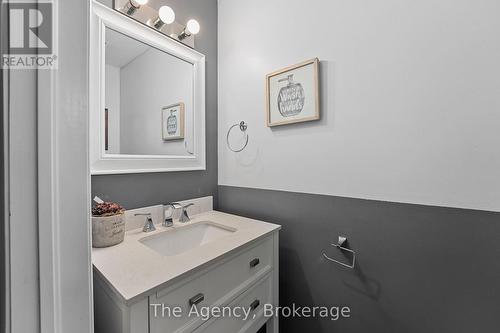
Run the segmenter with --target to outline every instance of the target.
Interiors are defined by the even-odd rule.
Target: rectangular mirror
[[[91,113],[90,132],[91,174],[100,174],[199,170],[205,168],[205,107],[204,56],[192,49],[164,35],[109,8],[94,2],[91,38]]]
[[[193,123],[193,64],[185,61],[106,27],[105,68],[105,151],[110,154],[141,155],[187,155],[192,151]]]

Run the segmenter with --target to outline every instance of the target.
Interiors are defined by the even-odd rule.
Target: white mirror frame
[[[141,23],[136,21],[117,11],[94,1],[92,3],[92,11],[90,29],[90,74],[89,78],[90,114],[90,169],[92,175],[109,174],[158,172],[200,170],[206,170],[205,125],[205,56],[200,53]],[[105,73],[105,31],[107,27],[112,29],[193,64],[193,106],[193,117],[194,121],[192,143],[193,151],[187,156],[160,155],[133,155],[111,154],[106,153],[104,145]]]

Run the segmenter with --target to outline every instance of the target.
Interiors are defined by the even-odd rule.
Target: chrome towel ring
[[[248,126],[245,121],[241,121],[239,124],[235,124],[229,128],[228,132],[227,133],[226,140],[228,148],[233,152],[237,153],[243,151],[247,146],[249,141],[249,137],[248,133],[246,133],[247,128],[248,130]],[[229,138],[231,132],[235,127],[239,127],[240,131],[244,133],[246,137],[245,139],[245,143],[242,148],[238,149],[235,149],[231,146]]]

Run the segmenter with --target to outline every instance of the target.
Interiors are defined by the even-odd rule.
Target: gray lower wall
[[[215,205],[217,198],[217,76],[217,0],[171,0],[163,1],[174,9],[178,22],[186,22],[188,17],[195,17],[200,23],[202,29],[196,37],[196,50],[206,55],[206,131],[207,169],[203,171],[160,173],[92,176],[92,196],[99,195],[104,199],[117,202],[129,209],[158,204],[176,200],[181,200],[210,195],[214,195]],[[104,4],[111,6],[112,0],[101,0]]]
[[[391,333],[413,333],[434,332],[444,333],[499,332],[500,322],[500,213],[425,206],[276,191],[219,186],[219,210],[280,224],[284,227],[280,235],[280,303],[284,306],[293,304],[315,306],[350,306],[352,318],[335,321],[324,319],[281,319],[281,332],[292,333],[298,332]],[[351,248],[357,252],[357,265],[353,271],[322,259],[323,250],[339,260],[348,260],[328,244],[336,241],[338,235],[347,235]]]

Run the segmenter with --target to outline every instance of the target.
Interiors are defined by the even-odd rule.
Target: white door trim
[[[38,173],[39,180],[38,193],[39,241],[40,292],[40,324],[42,333],[61,332],[61,317],[60,278],[59,235],[60,221],[57,212],[58,199],[56,167],[57,163],[55,123],[54,109],[56,108],[55,101],[55,89],[56,76],[53,71],[39,72],[38,79]]]
[[[50,71],[38,71],[37,91],[38,95],[38,179],[39,256],[40,278],[40,325],[41,333],[93,333],[93,298],[92,291],[90,208],[90,174],[88,160],[88,31],[90,7],[90,1],[72,0],[65,0],[57,2],[55,15],[59,26],[59,69]],[[75,46],[77,40],[82,43]]]

